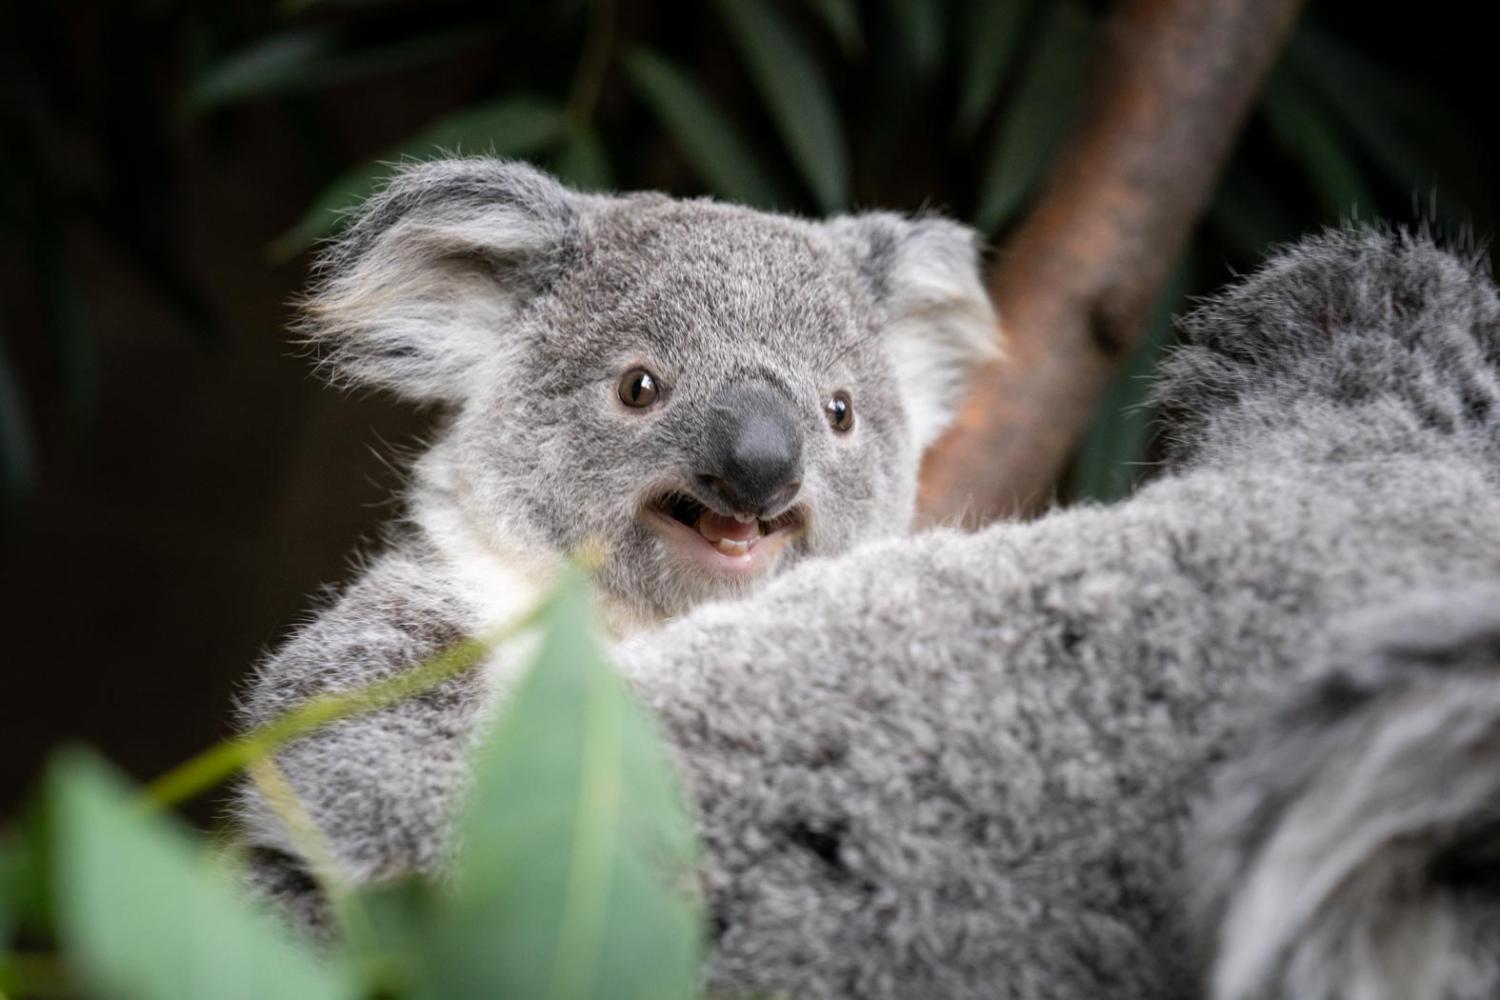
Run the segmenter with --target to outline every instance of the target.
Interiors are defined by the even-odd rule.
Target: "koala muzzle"
[[[699,486],[730,511],[764,517],[776,515],[793,501],[801,485],[802,436],[790,402],[768,385],[752,383],[731,388],[716,402],[705,428],[695,477]]]

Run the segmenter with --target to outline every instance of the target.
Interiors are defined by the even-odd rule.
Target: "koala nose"
[[[717,402],[703,439],[706,446],[697,476],[699,484],[734,512],[774,515],[791,502],[800,488],[802,439],[789,402],[771,388],[760,383],[734,387]]]

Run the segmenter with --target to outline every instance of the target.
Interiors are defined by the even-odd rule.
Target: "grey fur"
[[[805,512],[806,529],[780,553],[776,569],[908,529],[920,452],[950,418],[968,369],[997,350],[995,318],[979,279],[975,234],[947,220],[871,213],[817,223],[703,200],[579,194],[525,164],[475,157],[405,167],[322,256],[302,328],[334,382],[378,386],[447,407],[448,418],[414,468],[405,517],[359,579],[261,666],[243,702],[242,724],[262,724],[317,691],[346,689],[389,676],[459,638],[509,621],[531,605],[565,555],[593,545],[603,558],[597,573],[611,627],[619,634],[657,623],[705,599],[743,594],[758,581],[699,572],[642,522],[642,506],[666,489],[692,489],[724,400],[738,394],[773,404],[800,446],[800,487],[793,501]],[[341,867],[358,882],[436,866],[444,816],[427,804],[462,778],[463,735],[492,690],[474,677],[376,716],[337,725],[287,750],[280,759],[296,785],[317,774],[320,794],[308,796],[312,817],[332,835]],[[288,833],[254,789],[245,789],[236,810],[266,877],[280,887],[302,882],[275,859],[296,853]],[[663,386],[659,406],[631,411],[616,396],[620,373],[644,363]],[[835,434],[823,407],[839,388],[854,399],[854,429]],[[489,667],[500,679],[525,650],[511,645]],[[361,750],[372,742],[385,748],[373,759]],[[383,768],[409,754],[398,775]]]
[[[1059,511],[1034,522],[876,542],[832,560],[809,560],[742,602],[715,602],[620,647],[622,666],[670,734],[697,805],[713,921],[712,987],[741,995],[785,991],[795,996],[1087,998],[1397,997],[1412,983],[1446,998],[1496,996],[1496,754],[1500,556],[1500,410],[1500,300],[1487,277],[1421,238],[1362,231],[1328,234],[1293,248],[1198,312],[1162,384],[1178,445],[1167,473],[1124,504]],[[434,756],[461,761],[471,711],[413,711],[288,762],[288,772],[345,856],[403,857],[415,868],[433,856],[432,829],[412,817],[444,814],[461,784],[460,764],[432,782],[407,777]],[[293,658],[264,679],[250,706],[271,714],[349,670],[296,686],[322,656]],[[402,806],[375,824],[340,776],[381,768]],[[1348,857],[1274,849],[1286,841],[1339,845],[1368,825],[1404,836],[1371,839]],[[1306,898],[1255,897],[1261,879],[1307,877]],[[1284,907],[1284,922],[1235,918],[1239,907]],[[370,594],[358,606],[373,624],[384,616]]]

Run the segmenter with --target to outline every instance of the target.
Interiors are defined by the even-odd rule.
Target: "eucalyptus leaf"
[[[643,100],[658,116],[685,156],[713,192],[734,201],[760,208],[776,207],[778,200],[771,183],[760,170],[757,157],[736,131],[724,113],[702,92],[694,81],[667,61],[644,49],[636,49],[627,53],[624,64],[630,79]]]
[[[575,125],[570,130],[550,164],[552,172],[567,184],[584,191],[607,191],[613,186],[612,174],[606,154],[596,132],[589,126]]]
[[[1361,209],[1368,213],[1375,207],[1375,198],[1346,134],[1342,133],[1316,101],[1310,100],[1302,80],[1284,65],[1273,73],[1266,87],[1263,107],[1272,132],[1285,150],[1298,160],[1307,172],[1328,215],[1341,218],[1352,216]]]
[[[71,968],[97,995],[138,1000],[204,1000],[294,997],[300,1000],[353,997],[359,992],[352,973],[333,955],[323,960],[291,940],[269,915],[252,909],[220,862],[162,816],[147,814],[140,798],[93,756],[76,751],[60,754],[49,771],[48,790],[55,842],[54,873],[58,928]]]
[[[519,157],[532,155],[557,145],[569,134],[567,119],[560,104],[546,99],[527,96],[511,96],[482,104],[442,118],[427,129],[379,157],[344,174],[325,189],[295,227],[272,244],[272,257],[283,260],[337,230],[348,213],[373,193],[399,164],[451,153],[486,153]]]
[[[976,223],[981,230],[992,231],[1011,217],[1032,193],[1059,148],[1081,106],[1089,61],[1093,52],[1098,23],[1076,0],[1059,0],[1049,6],[1041,32],[1012,103],[1000,125],[980,185]]]
[[[932,0],[888,0],[901,36],[907,47],[912,61],[921,77],[928,78],[938,66],[943,56],[945,27],[944,15],[946,5]]]
[[[300,28],[277,34],[231,55],[209,67],[190,88],[186,106],[190,112],[202,112],[215,107],[310,91],[389,71],[447,54],[483,40],[483,34],[469,29],[416,36],[400,43],[364,48],[349,48],[336,33],[324,28]]]
[[[757,0],[718,0],[718,6],[796,166],[824,211],[835,211],[846,206],[849,195],[849,166],[842,126],[826,79],[804,41],[771,4]]]
[[[962,86],[957,123],[960,134],[969,135],[992,107],[1008,66],[1022,36],[1022,27],[1034,5],[1033,0],[969,0],[965,9],[965,30],[960,41]]]
[[[833,33],[845,55],[850,56],[862,50],[864,45],[863,35],[855,5],[852,0],[808,0],[810,5]]]
[[[431,997],[511,996],[533,998],[689,998],[696,994],[701,936],[698,905],[688,889],[696,858],[692,829],[655,727],[605,660],[594,634],[585,580],[575,570],[549,609],[540,651],[478,755],[475,789],[461,825],[453,886],[435,913],[423,983]]]

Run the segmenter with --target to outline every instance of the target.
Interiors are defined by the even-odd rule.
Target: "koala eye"
[[[845,433],[852,429],[854,422],[854,411],[852,401],[849,394],[843,390],[839,390],[825,403],[825,412],[830,424],[836,432]]]
[[[625,372],[620,378],[617,389],[620,401],[627,407],[638,408],[648,407],[657,400],[660,391],[656,378],[644,368],[634,368]]]

